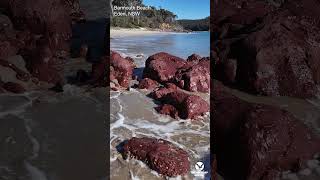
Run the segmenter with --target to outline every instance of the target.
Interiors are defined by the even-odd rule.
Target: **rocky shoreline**
[[[201,121],[201,117],[209,112],[209,103],[201,97],[191,93],[208,93],[210,89],[210,63],[209,58],[203,58],[195,54],[190,56],[187,60],[162,52],[153,55],[147,58],[141,79],[136,77],[133,73],[135,67],[133,59],[129,57],[124,58],[116,52],[112,51],[110,61],[110,86],[113,91],[132,91],[132,89],[143,90],[147,91],[146,98],[151,98],[156,102],[161,104],[154,108],[155,112],[162,114],[164,120],[166,115],[178,121],[185,119],[196,121]],[[162,175],[171,177],[184,176],[190,173],[190,155],[187,149],[180,149],[164,139],[155,139],[152,137],[147,137],[137,138],[133,137],[124,141],[121,143],[124,148],[124,152],[120,152],[127,156],[134,157],[147,163],[153,170]],[[171,159],[174,155],[177,159]]]
[[[215,151],[217,159],[217,172],[225,179],[257,180],[294,179],[308,179],[312,180],[319,179],[320,175],[318,171],[320,162],[316,155],[320,153],[319,144],[319,119],[316,114],[320,111],[319,106],[308,103],[298,107],[303,109],[308,106],[314,107],[314,113],[307,116],[296,116],[300,110],[288,111],[288,107],[292,107],[298,101],[293,99],[287,101],[284,106],[280,106],[276,103],[258,103],[258,98],[273,99],[280,96],[296,98],[301,101],[305,99],[317,99],[319,94],[319,70],[320,66],[319,55],[320,50],[319,41],[319,2],[311,0],[303,1],[223,1],[212,2],[211,15],[212,48],[211,55],[214,64],[213,71],[214,81],[213,97],[211,101],[213,124],[215,131]],[[251,101],[240,96],[245,93],[250,94]],[[236,97],[234,91],[240,91]],[[311,118],[313,123],[308,122]]]

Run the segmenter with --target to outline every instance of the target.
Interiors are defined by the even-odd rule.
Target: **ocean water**
[[[111,49],[120,53],[125,56],[129,56],[135,59],[138,67],[143,67],[146,58],[153,54],[160,52],[166,52],[185,59],[190,55],[194,53],[198,54],[202,56],[210,56],[210,32],[203,31],[205,32],[180,33],[175,33],[151,35],[135,36],[115,38],[111,39]],[[137,55],[143,55],[142,57],[136,58]]]

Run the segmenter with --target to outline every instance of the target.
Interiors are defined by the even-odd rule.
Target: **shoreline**
[[[187,32],[169,31],[165,31],[158,29],[137,28],[124,28],[112,27],[110,30],[110,35],[111,39],[114,38],[130,37],[135,36],[140,36],[157,35],[161,35],[178,34],[183,34],[194,33],[192,32]]]

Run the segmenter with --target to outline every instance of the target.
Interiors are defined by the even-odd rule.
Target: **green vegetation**
[[[208,17],[204,19],[194,20],[178,20],[178,22],[185,30],[196,31],[209,31],[210,21],[209,17]]]
[[[146,28],[166,30],[175,31],[205,31],[209,30],[209,17],[204,19],[198,20],[175,20],[178,18],[177,15],[172,12],[162,8],[157,8],[151,5],[150,10],[143,10],[139,12],[142,13],[138,16],[113,16],[111,19],[111,27],[136,28],[142,27]],[[113,0],[112,3],[113,6],[124,7],[132,7],[130,6],[137,7],[135,6],[146,7],[141,0]],[[125,11],[124,9],[120,11],[128,13],[136,10],[129,10]],[[119,12],[118,10],[113,12]]]
[[[155,6],[154,8],[152,5],[150,10],[146,10],[140,11],[140,16],[113,16],[111,20],[111,26],[116,27],[134,28],[143,27],[156,29],[179,30],[183,30],[183,28],[178,23],[176,20],[177,16],[173,13],[165,9],[159,8],[158,10]],[[115,6],[120,6],[124,7],[137,6],[146,7],[142,2],[142,0],[113,0],[112,5]],[[126,11],[129,12],[131,11]]]

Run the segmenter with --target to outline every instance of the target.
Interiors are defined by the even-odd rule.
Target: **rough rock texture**
[[[113,81],[115,78],[119,84],[120,85],[123,87],[128,88],[131,80],[132,80],[133,70],[135,66],[133,62],[131,60],[121,57],[121,55],[120,54],[113,51],[111,52],[110,63],[110,81]]]
[[[203,115],[207,112],[209,111],[209,104],[204,100],[200,97],[195,95],[190,95],[179,90],[167,93],[167,92],[172,90],[168,89],[167,90],[158,100],[165,104],[169,104],[175,107],[178,111],[179,117],[183,119],[194,119],[199,116]],[[160,89],[161,91],[165,91],[164,89]],[[163,109],[163,107],[161,108],[159,109]],[[171,106],[170,109],[172,109]],[[174,110],[169,110],[172,111]]]
[[[190,55],[187,60],[184,60],[175,56],[163,52],[150,56],[146,61],[146,66],[143,72],[143,77],[152,79],[157,81],[160,83],[167,83],[169,82],[177,84],[181,88],[189,91],[198,92],[209,92],[210,88],[210,62],[209,58],[203,58],[198,55],[194,54]]]
[[[159,85],[159,83],[158,82],[148,78],[146,78],[142,79],[139,83],[138,88],[141,89],[154,89],[158,87]]]
[[[7,91],[14,93],[22,93],[26,91],[26,89],[19,84],[12,82],[7,82],[3,84],[2,87],[4,89]]]
[[[19,89],[21,89],[20,93],[25,91],[23,90],[31,90],[35,89],[37,85],[37,81],[33,78],[31,76],[28,72],[26,68],[25,63],[22,57],[20,56],[14,55],[16,56],[11,56],[9,57],[5,60],[0,59],[0,76],[3,83],[9,83],[9,85],[6,85],[8,90],[10,90],[12,86],[12,84],[16,84],[14,86]]]
[[[22,44],[17,37],[17,33],[13,26],[12,22],[8,16],[1,14],[0,15],[0,58],[5,60],[6,59],[11,56],[16,54],[18,51],[21,45]]]
[[[188,55],[187,61],[190,62],[198,62],[201,58],[201,56],[197,54],[193,54],[189,56]]]
[[[95,63],[92,64],[92,69],[90,83],[94,85],[101,86],[107,86],[109,84],[107,80],[108,80],[107,76],[109,72],[108,69],[109,71],[108,65],[108,61],[110,60],[109,56],[105,56],[100,59],[103,59],[99,62]],[[111,80],[111,77],[110,78]]]
[[[161,98],[167,94],[172,92],[176,91],[177,87],[175,85],[171,87],[161,87],[157,89],[150,93],[150,97],[151,97],[157,100]]]
[[[28,69],[32,75],[38,78],[39,80],[51,83],[62,82],[62,77],[63,65],[69,50],[69,40],[71,36],[71,19],[70,14],[71,10],[65,1],[59,0],[51,0],[47,1],[37,0],[18,0],[14,1],[10,0],[3,0],[1,3],[5,13],[7,13],[13,24],[15,29],[11,28],[11,23],[7,26],[5,35],[7,39],[2,47],[9,50],[7,54],[3,55],[0,49],[0,54],[3,56],[13,55],[17,53],[21,54],[26,61]]]
[[[65,1],[67,5],[71,10],[70,13],[70,17],[72,18],[72,22],[75,23],[80,23],[86,21],[85,13],[81,10],[80,5],[78,0],[65,0]]]
[[[28,81],[30,78],[29,74],[26,72],[25,72],[19,68],[14,64],[9,62],[6,60],[4,60],[0,59],[0,65],[4,67],[6,67],[12,69],[15,73],[16,71],[16,75],[17,79],[18,79],[22,81]]]
[[[210,88],[210,61],[207,59],[200,59],[198,63],[194,64],[191,65],[190,68],[183,69],[178,71],[175,76],[175,80],[178,86],[183,89],[194,92],[209,92]]]
[[[320,16],[319,9],[320,3],[314,0],[300,1],[255,1],[251,0],[247,1],[215,1],[213,5],[211,23],[214,43],[213,59],[215,62],[215,67],[214,76],[225,84],[233,86],[251,93],[273,96],[290,96],[306,98],[314,96],[317,93],[316,86],[319,82],[320,77],[319,70],[320,65],[319,56],[320,51],[319,28],[319,24],[318,20]]]
[[[218,172],[226,178],[244,180],[248,179],[253,180],[273,180],[279,171],[291,170],[294,171],[304,166],[307,160],[312,159],[314,154],[320,152],[320,139],[305,125],[286,111],[280,109],[272,106],[257,104],[250,104],[232,95],[228,91],[222,84],[215,82],[211,104],[213,111],[212,115],[215,119],[213,125],[215,128],[215,138],[218,168]]]
[[[188,153],[182,149],[175,146],[171,143],[167,141],[162,139],[146,138],[136,138],[134,137],[127,142],[124,146],[124,154],[127,155],[132,156],[147,163],[152,169],[163,175],[171,177],[185,174],[189,171],[190,167],[190,163],[188,159]]]
[[[171,82],[175,76],[175,74],[179,68],[183,67],[185,65],[186,61],[178,57],[169,54],[167,53],[161,52],[151,56],[147,59],[145,64],[145,68],[143,72],[143,78],[149,78],[157,81],[161,83]]]
[[[168,104],[163,104],[165,105],[161,105],[155,108],[156,109],[158,113],[171,116],[171,117],[175,119],[179,118],[179,114],[178,116],[179,113],[176,108],[172,105]]]

